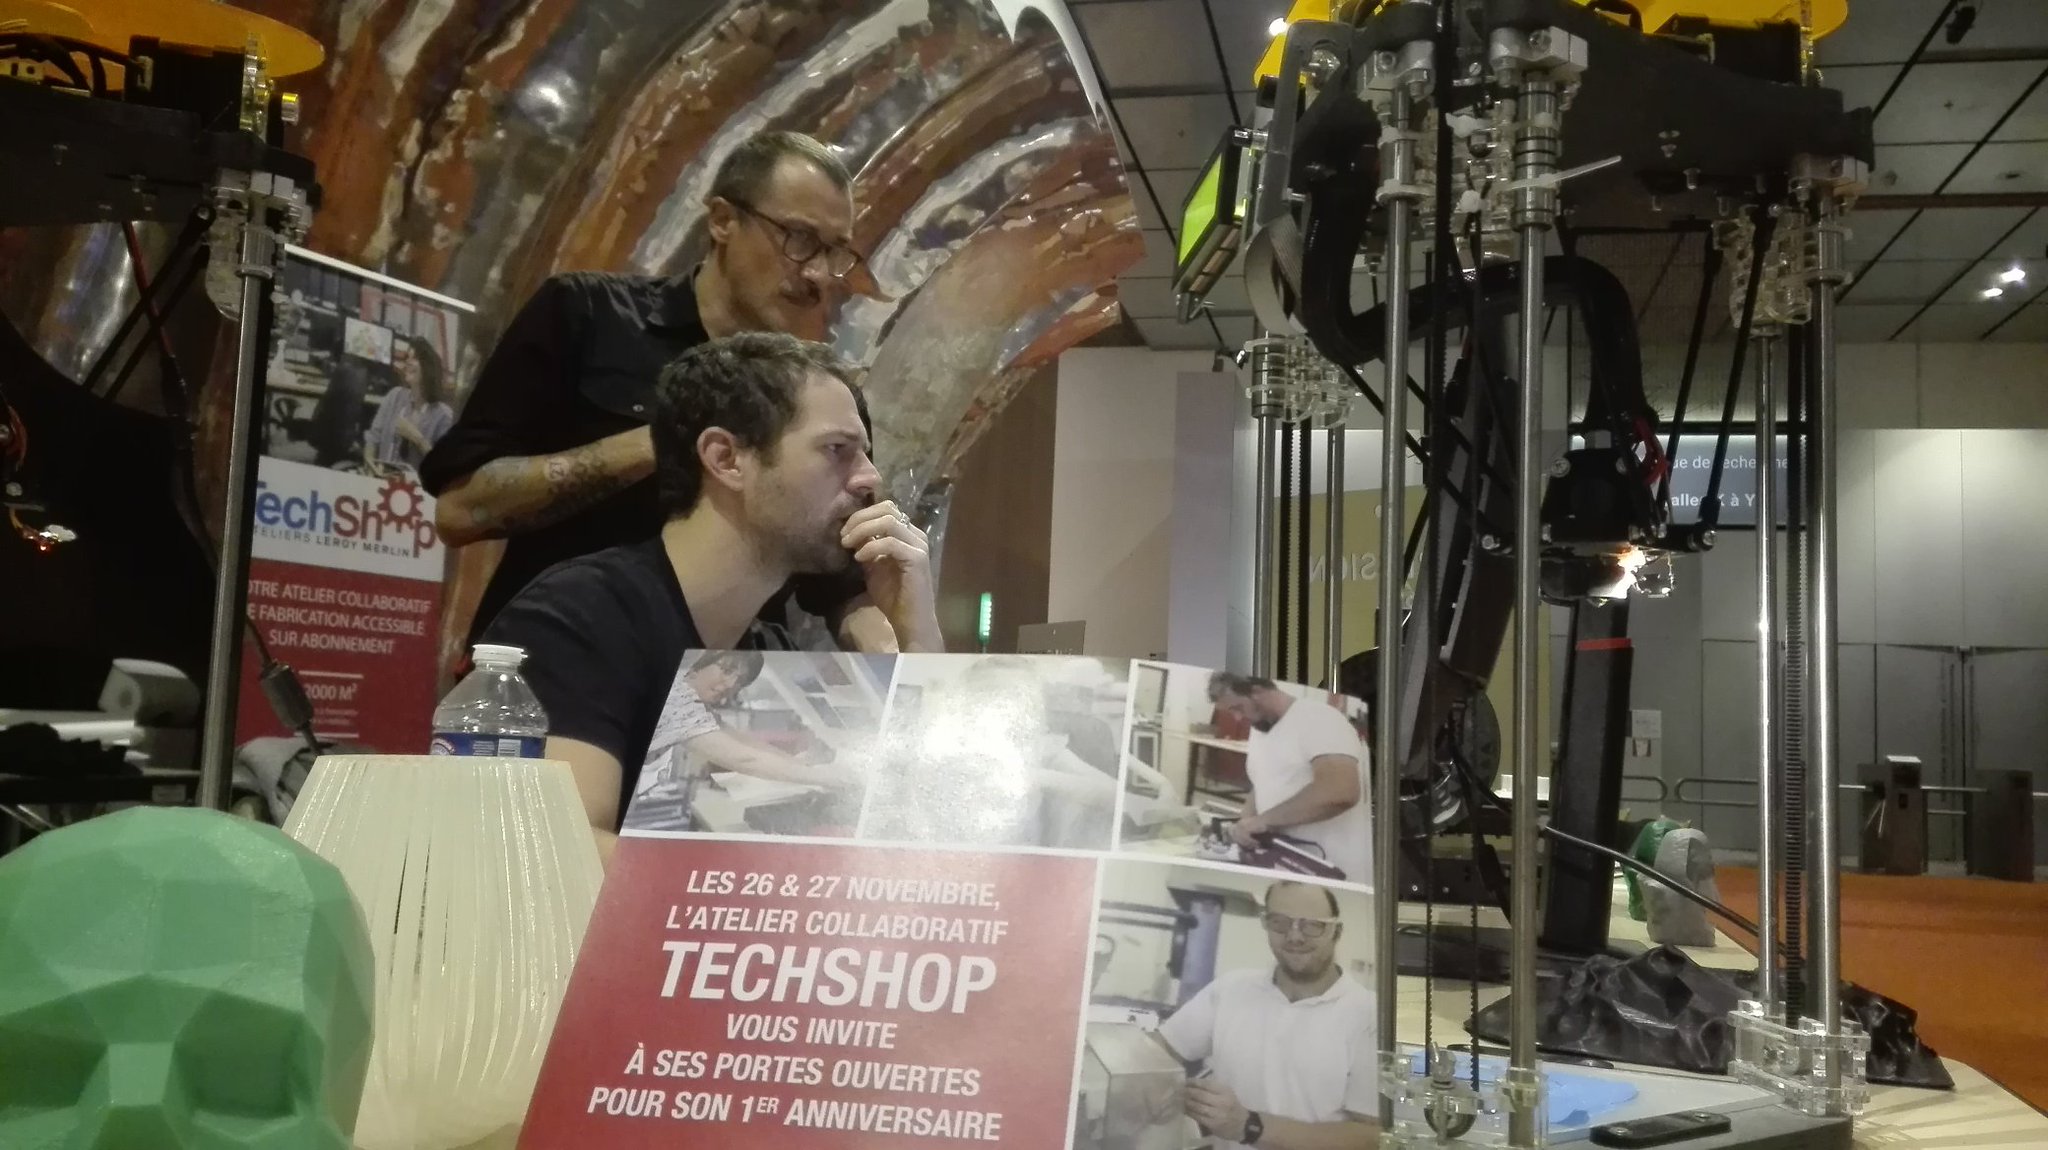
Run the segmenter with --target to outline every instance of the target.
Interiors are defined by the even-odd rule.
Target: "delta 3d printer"
[[[1396,1047],[1397,898],[1378,899],[1381,1124],[1387,1145],[1539,1146],[1546,1140],[1537,1046],[1538,881],[1549,884],[1540,926],[1544,950],[1586,954],[1604,945],[1613,864],[1598,843],[1616,821],[1628,683],[1627,600],[1670,590],[1675,558],[1713,546],[1720,476],[1747,355],[1756,371],[1759,537],[1771,539],[1773,439],[1788,433],[1791,579],[1781,580],[1771,546],[1758,547],[1762,938],[1786,941],[1763,949],[1756,1000],[1731,1015],[1734,1078],[1774,1094],[1775,1104],[1729,1107],[1729,1130],[1687,1139],[1685,1146],[1846,1146],[1865,1095],[1862,1036],[1840,1000],[1837,841],[1834,296],[1844,282],[1842,226],[1872,160],[1871,117],[1819,83],[1812,44],[1846,19],[1846,0],[1302,0],[1260,64],[1259,121],[1228,132],[1185,206],[1175,282],[1184,320],[1234,267],[1244,278],[1262,333],[1240,356],[1258,429],[1257,557],[1247,663],[1275,671],[1275,629],[1309,624],[1306,554],[1298,585],[1272,571],[1287,513],[1273,511],[1274,433],[1296,435],[1305,474],[1310,431],[1328,432],[1331,474],[1339,474],[1343,414],[1361,392],[1383,414],[1379,564],[1413,579],[1380,578],[1374,695],[1376,870],[1383,893],[1414,863],[1413,846],[1495,807],[1490,774],[1445,733],[1483,689],[1505,644],[1513,650],[1511,858],[1507,864],[1511,1030],[1506,1071],[1485,1082],[1430,1039],[1421,1057]],[[1674,420],[1681,422],[1712,291],[1727,305],[1736,341],[1711,480],[1696,520],[1674,521],[1666,428],[1645,396],[1635,311],[1619,278],[1579,252],[1577,237],[1605,229],[1695,233],[1707,264]],[[1549,823],[1537,822],[1540,604],[1569,608],[1573,624]],[[1547,320],[1567,311],[1584,330],[1591,383],[1567,401],[1568,436],[1561,452],[1543,442]],[[1326,579],[1326,681],[1346,683],[1335,581]],[[1418,530],[1405,534],[1408,454],[1425,474]],[[1783,351],[1788,425],[1776,428],[1773,365]],[[1371,274],[1373,306],[1356,306],[1353,275]],[[1411,436],[1410,393],[1425,412]]]

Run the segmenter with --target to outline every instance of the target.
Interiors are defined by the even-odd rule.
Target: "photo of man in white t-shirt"
[[[1208,697],[1218,707],[1250,725],[1245,767],[1252,795],[1243,815],[1231,826],[1231,836],[1243,849],[1255,846],[1262,835],[1279,834],[1311,844],[1348,882],[1371,882],[1372,833],[1364,747],[1355,726],[1321,691],[1298,697],[1266,678],[1217,671],[1209,678]]]

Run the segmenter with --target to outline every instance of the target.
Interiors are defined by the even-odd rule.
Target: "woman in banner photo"
[[[873,785],[874,794],[862,824],[861,837],[951,844],[1105,850],[1110,847],[1118,782],[1118,735],[1125,704],[1127,665],[1124,661],[1050,657],[913,655],[901,657],[884,740],[889,752]]]
[[[859,810],[863,775],[857,766],[878,725],[881,691],[863,657],[836,653],[727,651],[688,655],[665,700],[624,823],[626,830],[850,836]],[[733,717],[780,722],[780,727],[744,729],[720,719],[744,699],[750,697],[754,705]]]
[[[446,374],[441,357],[427,337],[415,334],[399,334],[392,341],[390,363],[399,383],[384,393],[362,446],[366,470],[379,475],[401,470],[415,473],[423,457],[454,423],[455,413],[448,399]]]

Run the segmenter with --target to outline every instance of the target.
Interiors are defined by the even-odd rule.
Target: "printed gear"
[[[423,522],[423,494],[417,483],[409,477],[400,475],[387,478],[380,493],[379,514],[391,527],[414,528]],[[393,507],[402,494],[405,498],[405,511],[402,515]]]

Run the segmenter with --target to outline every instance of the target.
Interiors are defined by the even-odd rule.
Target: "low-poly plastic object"
[[[27,1150],[348,1150],[372,1047],[373,968],[367,926],[338,869],[273,828],[212,811],[137,807],[45,834],[0,861],[0,1148]]]

